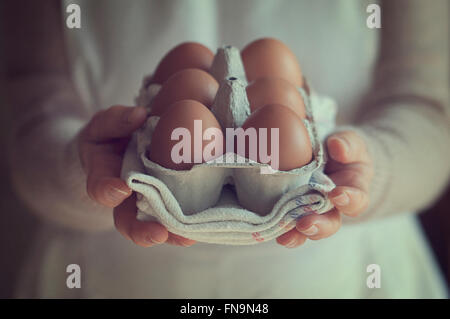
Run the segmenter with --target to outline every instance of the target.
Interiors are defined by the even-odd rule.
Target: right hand
[[[114,220],[117,230],[126,238],[143,247],[148,247],[157,244],[166,243],[188,247],[196,242],[171,233],[162,225],[155,222],[141,222],[136,219],[137,210],[136,205],[136,197],[128,186],[120,177],[123,156],[132,133],[145,123],[147,117],[146,110],[142,107],[113,106],[95,114],[88,124],[83,128],[78,137],[78,149],[82,166],[87,175],[87,192],[90,198],[103,205],[114,209]]]

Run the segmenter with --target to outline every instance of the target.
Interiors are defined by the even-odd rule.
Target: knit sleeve
[[[95,111],[82,103],[71,80],[64,50],[60,1],[52,0],[41,2],[20,0],[3,2],[4,10],[0,10],[0,26],[5,29],[5,72],[6,101],[8,109],[7,152],[12,183],[18,195],[33,212],[47,220],[73,229],[86,230],[99,230],[108,229],[113,226],[112,210],[98,205],[87,196],[86,187],[86,175],[81,168],[76,141],[76,136]]]
[[[404,211],[419,211],[430,205],[442,193],[450,174],[450,125],[449,78],[449,49],[448,0],[437,0],[430,3],[418,0],[382,2],[382,36],[378,62],[374,74],[373,86],[356,119],[356,129],[365,140],[370,154],[374,161],[375,175],[371,188],[369,209],[361,216],[365,218],[376,217]]]
[[[58,76],[42,76],[31,79],[21,79],[16,83],[9,83],[10,95],[9,103],[13,110],[11,118],[11,128],[8,142],[8,149],[11,177],[15,190],[31,211],[48,221],[73,229],[92,231],[110,229],[113,225],[112,210],[97,204],[88,197],[86,190],[86,175],[80,164],[76,137],[81,128],[87,121],[77,110],[81,108],[79,100],[71,89],[71,85]]]

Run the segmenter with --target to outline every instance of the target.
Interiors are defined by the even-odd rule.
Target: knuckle
[[[102,120],[105,113],[105,110],[101,110],[94,114],[93,116],[86,126],[84,130],[84,134],[87,140],[95,140],[98,134],[98,130],[101,125],[100,125]]]
[[[348,185],[360,185],[361,183],[362,178],[361,177],[361,172],[357,170],[351,169],[352,170],[348,170],[345,172],[346,178],[345,178],[347,186]]]

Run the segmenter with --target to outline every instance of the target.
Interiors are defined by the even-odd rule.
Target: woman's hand
[[[119,178],[123,156],[132,133],[138,128],[143,125],[147,117],[146,110],[142,107],[113,106],[96,114],[80,133],[78,140],[79,153],[82,166],[87,175],[87,194],[95,201],[103,205],[114,209],[114,219],[116,228],[123,236],[141,246],[147,247],[165,242],[176,245],[189,246],[196,242],[168,232],[166,228],[157,222],[141,222],[136,219],[137,208],[135,196],[125,182]]]
[[[329,159],[325,171],[332,180],[336,184],[336,188],[331,191],[328,195],[335,208],[323,214],[314,214],[308,215],[298,220],[295,228],[277,238],[277,242],[282,245],[291,248],[299,246],[305,242],[307,238],[312,240],[316,240],[328,237],[337,232],[341,225],[341,213],[351,217],[356,217],[368,207],[369,201],[369,189],[371,181],[373,177],[373,165],[365,144],[362,138],[356,133],[352,131],[343,131],[331,135],[327,140],[327,144]]]

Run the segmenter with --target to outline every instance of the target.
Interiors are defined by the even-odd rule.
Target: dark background
[[[6,143],[5,139],[8,129],[8,124],[7,107],[5,104],[5,98],[3,74],[1,71],[0,80],[0,298],[10,298],[12,293],[13,286],[21,263],[32,241],[37,222],[36,218],[27,212],[27,210],[13,192],[9,179],[9,171],[6,161]],[[0,54],[0,61],[2,61]]]
[[[6,136],[9,130],[8,107],[5,102],[4,67],[3,48],[4,50],[3,33],[5,30],[0,29],[0,298],[11,298],[15,281],[20,266],[33,240],[36,227],[38,220],[31,214],[29,214],[27,209],[15,195],[9,179],[9,169],[7,165],[6,142]],[[3,4],[0,0],[0,10],[2,10]]]

